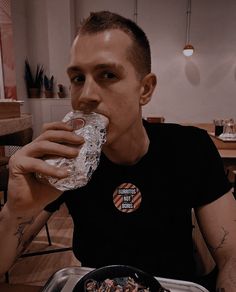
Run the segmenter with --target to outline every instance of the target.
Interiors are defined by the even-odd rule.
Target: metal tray
[[[72,292],[76,284],[84,275],[92,270],[91,268],[81,267],[70,267],[64,268],[59,270],[52,275],[48,280],[42,290],[42,292]],[[156,277],[159,282],[164,287],[172,292],[210,292],[206,288],[202,287],[202,286],[192,282],[177,280]]]
[[[235,143],[236,141],[236,137],[234,134],[231,138],[230,135],[228,138],[226,135],[226,137],[219,135],[221,136],[217,136],[212,132],[208,133],[211,134],[209,135],[221,141],[226,142],[230,142]]]

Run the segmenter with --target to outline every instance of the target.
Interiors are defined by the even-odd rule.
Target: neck
[[[135,127],[135,131],[130,132],[122,137],[120,137],[118,142],[116,143],[111,144],[113,145],[104,146],[103,151],[103,152],[109,160],[116,164],[131,165],[135,164],[147,153],[149,146],[149,139],[145,129],[142,124],[140,127],[136,128]]]

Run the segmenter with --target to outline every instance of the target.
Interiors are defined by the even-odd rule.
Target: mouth
[[[76,113],[81,113],[85,115],[89,115],[94,113],[102,116],[103,117],[106,129],[107,133],[108,132],[109,124],[110,124],[110,120],[107,114],[104,113],[99,111],[95,111],[82,109],[73,109],[73,112]]]
[[[97,111],[93,111],[93,112],[102,116],[102,118],[103,116],[106,124],[106,129],[108,129],[110,122],[110,120],[107,114]],[[92,113],[91,111],[90,113]]]

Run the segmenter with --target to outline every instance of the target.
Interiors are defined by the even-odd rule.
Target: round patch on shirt
[[[130,183],[124,183],[119,186],[118,186],[113,194],[113,202],[115,206],[118,210],[122,212],[127,213],[133,212],[139,208],[142,200],[142,196],[140,191],[139,190],[136,186]]]

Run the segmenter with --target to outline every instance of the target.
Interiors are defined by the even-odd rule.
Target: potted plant
[[[44,80],[45,96],[48,98],[52,98],[54,94],[54,78],[53,74],[50,78],[46,75],[44,75]]]
[[[58,92],[57,93],[60,98],[62,98],[66,97],[66,94],[64,86],[61,84],[56,85],[58,86]]]
[[[43,81],[43,74],[44,70],[42,65],[37,64],[35,76],[34,75],[32,71],[29,63],[27,59],[25,61],[25,79],[28,97],[31,98],[38,98],[41,96],[41,92]]]

